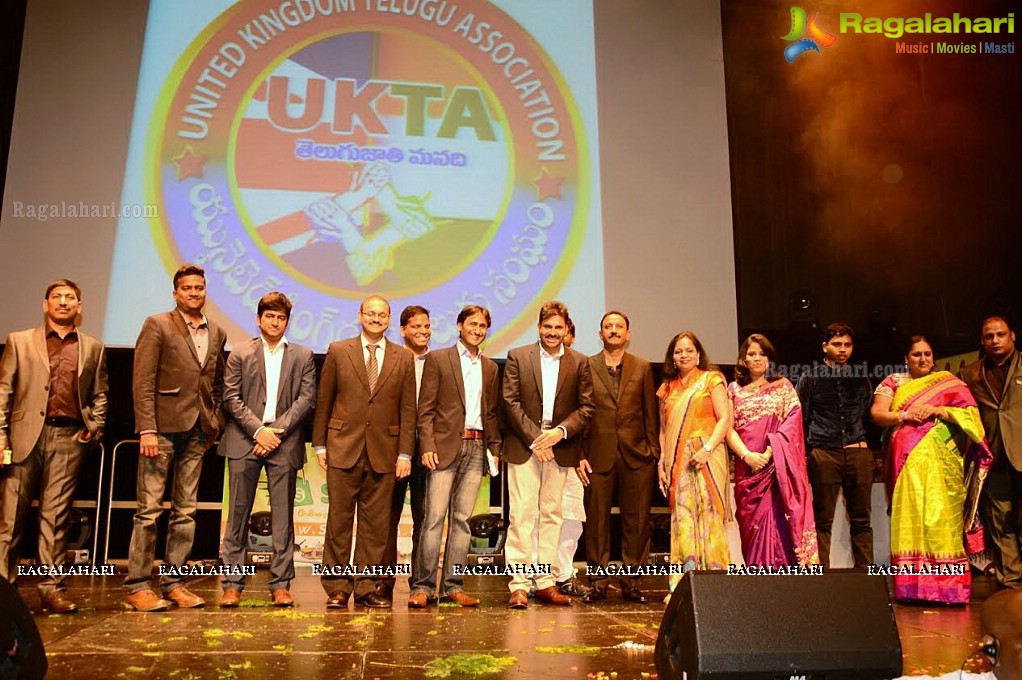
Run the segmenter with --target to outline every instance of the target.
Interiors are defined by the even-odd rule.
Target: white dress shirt
[[[363,351],[363,364],[367,366],[370,354],[369,347],[370,344],[376,344],[378,347],[376,351],[376,356],[378,369],[377,378],[382,373],[386,344],[386,339],[383,337],[374,343],[367,339],[364,334],[360,334],[360,339]]]
[[[553,412],[556,395],[559,370],[561,359],[565,353],[563,343],[556,354],[551,354],[540,344],[540,356],[542,387],[542,423],[553,423]]]
[[[466,346],[459,340],[457,346],[460,357],[460,363],[465,391],[465,429],[482,430],[483,426],[481,414],[482,376],[481,352],[478,351],[474,358]]]
[[[282,364],[285,348],[289,342],[284,335],[275,347],[271,349],[265,338],[261,336],[261,340],[265,369],[266,403],[262,418],[262,423],[269,423],[275,420]]]

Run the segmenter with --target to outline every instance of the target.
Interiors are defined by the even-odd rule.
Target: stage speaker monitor
[[[655,648],[655,664],[660,678],[686,678],[690,680],[880,680],[902,676],[902,652],[890,596],[884,577],[857,572],[831,572],[815,576],[756,576],[697,571],[686,573],[672,595],[662,621]]]
[[[32,615],[20,597],[16,589],[5,579],[0,578],[0,680],[42,680],[47,674],[47,661],[41,637]]]

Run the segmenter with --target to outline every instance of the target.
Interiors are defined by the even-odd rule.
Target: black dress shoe
[[[606,588],[602,586],[592,586],[581,599],[585,603],[593,603],[607,599]]]
[[[622,598],[629,601],[641,604],[646,604],[648,601],[640,589],[637,585],[631,585],[621,584]]]
[[[575,578],[574,577],[566,581],[558,583],[556,585],[559,591],[565,595],[575,597],[584,597],[590,588],[584,585]]]
[[[360,597],[356,598],[355,603],[357,605],[372,608],[391,608],[392,604],[391,600],[384,597],[374,591]]]
[[[347,607],[350,593],[341,591],[335,591],[329,595],[326,606],[330,609],[338,609]]]

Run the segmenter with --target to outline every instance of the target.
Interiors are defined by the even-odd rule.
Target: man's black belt
[[[49,426],[65,428],[80,428],[84,426],[83,421],[68,417],[47,417],[44,421],[45,424]]]

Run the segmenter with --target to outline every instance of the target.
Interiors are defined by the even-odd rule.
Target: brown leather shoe
[[[422,591],[416,591],[411,594],[408,601],[408,607],[411,609],[425,609],[428,605],[428,597],[426,593]]]
[[[41,597],[42,605],[44,609],[56,614],[68,614],[77,612],[77,605],[71,600],[60,590],[54,590]]]
[[[171,601],[158,597],[155,592],[150,589],[145,589],[129,594],[124,601],[127,605],[137,611],[144,612],[149,612],[164,611],[168,609],[173,605]]]
[[[546,604],[564,606],[571,604],[571,598],[563,594],[554,586],[535,591],[535,597],[536,601]]]
[[[326,605],[328,609],[340,609],[347,608],[350,595],[350,593],[341,591],[335,591],[331,593],[330,592]]]
[[[288,590],[284,588],[279,588],[272,591],[271,595],[273,604],[276,607],[290,607],[294,606],[295,602]]]
[[[219,607],[224,608],[234,608],[238,607],[240,602],[241,592],[239,589],[230,587],[225,589],[219,601]]]
[[[196,595],[183,586],[181,586],[166,593],[165,598],[183,608],[195,608],[203,606],[205,602],[202,598]]]
[[[480,600],[479,599],[469,596],[461,590],[455,590],[440,598],[440,602],[448,602],[457,604],[462,607],[474,607],[480,604]]]
[[[511,609],[526,609],[528,606],[528,594],[526,590],[519,589],[512,592],[508,604]]]

